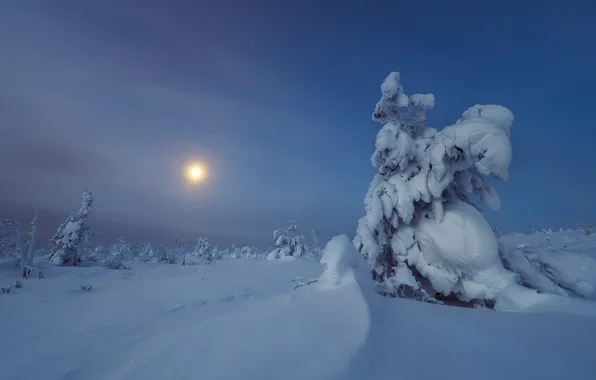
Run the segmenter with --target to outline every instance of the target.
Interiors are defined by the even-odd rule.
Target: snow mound
[[[430,219],[422,219],[415,228],[415,238],[418,242],[420,253],[416,255],[417,248],[409,258],[410,264],[415,266],[418,271],[431,282],[432,287],[438,292],[447,295],[454,292],[463,301],[478,299],[495,300],[500,290],[509,285],[517,282],[516,276],[504,268],[500,260],[497,241],[491,228],[479,211],[468,203],[457,201],[445,203],[443,220],[439,223]]]
[[[322,284],[339,285],[344,282],[354,280],[352,269],[359,267],[362,260],[362,256],[356,250],[352,242],[347,235],[339,235],[332,238],[327,244],[325,248],[320,262],[325,265],[325,269],[318,282]]]

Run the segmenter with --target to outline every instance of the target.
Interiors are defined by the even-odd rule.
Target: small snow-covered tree
[[[22,228],[21,224],[18,220],[12,219],[6,219],[0,221],[0,230],[2,237],[1,247],[3,251],[5,256],[15,256],[19,258],[19,259],[23,257],[24,252],[26,251],[23,245],[21,229]]]
[[[273,234],[275,247],[268,255],[268,259],[276,259],[289,256],[302,257],[305,250],[304,236],[298,233],[298,227],[293,222],[289,222],[288,228],[275,230]]]
[[[287,229],[276,229],[273,233],[274,242],[275,246],[274,250],[267,256],[271,259],[276,259],[281,257],[290,256],[291,252],[291,248],[290,243],[291,239],[289,236]]]
[[[131,246],[123,237],[118,238],[116,243],[111,246],[107,254],[104,264],[107,268],[114,269],[127,269],[131,268],[124,263],[131,260],[132,256],[132,251]]]
[[[245,247],[242,247],[240,254],[241,257],[248,259],[252,259],[257,257],[257,253],[256,248],[247,246],[243,246]]]
[[[112,247],[114,251],[118,251],[123,261],[133,261],[135,256],[135,251],[134,246],[123,237],[118,237],[115,243]]]
[[[196,265],[203,261],[211,261],[210,250],[210,245],[206,237],[200,237],[198,241],[193,250],[187,253],[186,252],[184,264],[187,265]]]
[[[88,243],[92,233],[89,224],[93,202],[93,197],[91,191],[85,190],[82,196],[80,208],[77,212],[71,214],[67,219],[60,227],[49,243],[50,251],[50,260],[57,265],[67,264],[74,265],[80,261],[79,250],[82,244]]]
[[[0,229],[2,230],[2,234],[8,238],[3,241],[3,250],[12,249],[13,253],[18,257],[19,263],[24,277],[26,277],[25,265],[27,264],[27,248],[24,246],[22,238],[22,225],[18,220],[12,219],[8,219],[0,221]]]
[[[210,254],[212,260],[216,260],[221,258],[222,252],[222,251],[217,244],[212,248],[211,252],[211,256]]]
[[[150,243],[145,243],[147,244],[142,244],[139,249],[139,260],[143,262],[152,262],[156,255],[152,244]]]
[[[211,246],[207,238],[208,237],[200,237],[197,242],[196,247],[195,245],[195,250],[197,257],[204,260],[211,261]]]
[[[88,256],[87,259],[92,262],[96,262],[100,263],[105,261],[109,252],[109,249],[107,249],[102,245],[98,245],[100,246],[95,247]]]
[[[312,243],[310,247],[310,255],[312,259],[319,261],[322,257],[323,249],[320,245],[320,241],[318,237],[318,236],[314,230],[312,230],[311,233],[311,239]]]
[[[227,247],[219,250],[219,254],[218,259],[225,259],[230,257],[231,251],[229,247]]]
[[[297,257],[303,257],[305,253],[306,250],[305,245],[305,240],[303,235],[297,235],[293,237],[292,237],[290,241],[290,245],[292,254],[292,256]]]
[[[433,94],[405,95],[398,72],[392,72],[381,85],[382,95],[373,114],[373,120],[383,125],[376,138],[376,149],[370,161],[378,170],[365,197],[365,215],[359,222],[354,245],[373,265],[373,276],[393,293],[403,294],[404,290],[457,295],[461,300],[492,298],[500,285],[514,281],[499,260],[496,239],[491,228],[474,205],[470,195],[476,194],[486,206],[497,209],[501,206],[495,190],[485,179],[487,175],[507,181],[511,156],[510,129],[513,119],[511,111],[499,105],[476,105],[465,111],[457,122],[438,131],[426,125],[426,112],[434,107],[435,101]]]
[[[182,265],[185,265],[185,257],[188,247],[187,241],[185,236],[182,230],[178,230],[174,238],[174,244],[173,248],[167,249],[164,253],[166,254],[159,261],[164,262],[170,264],[182,263]]]
[[[171,260],[170,255],[171,250],[167,247],[163,245],[158,245],[160,246],[155,247],[155,256],[158,263],[167,263],[172,264]],[[174,262],[172,263],[175,263],[175,259],[174,257]]]
[[[11,248],[12,244],[13,246],[14,237],[12,236],[7,236],[3,234],[0,237],[0,257],[4,258],[9,257],[13,255],[13,251]]]
[[[240,248],[233,244],[230,248],[229,253],[229,258],[232,259],[238,259],[240,256]]]

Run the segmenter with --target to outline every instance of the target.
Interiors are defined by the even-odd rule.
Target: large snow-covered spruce
[[[471,195],[475,193],[486,206],[496,209],[500,208],[500,200],[494,188],[484,180],[487,175],[506,181],[512,157],[511,143],[509,139],[513,116],[511,111],[499,105],[476,105],[465,111],[457,122],[438,131],[426,126],[426,112],[435,106],[434,94],[406,95],[400,82],[400,73],[392,72],[381,85],[382,96],[375,108],[372,119],[384,125],[377,135],[376,148],[371,160],[378,170],[365,197],[365,216],[360,219],[354,243],[359,252],[373,264],[373,277],[398,295],[406,289],[427,293],[454,294],[461,300],[494,300],[499,290],[518,281],[516,276],[504,269],[499,257],[496,239],[489,225],[472,203]]]
[[[51,253],[50,260],[57,265],[67,264],[72,265],[81,260],[79,250],[82,244],[89,242],[91,235],[91,230],[88,225],[91,218],[91,211],[93,203],[93,196],[90,190],[85,190],[82,196],[79,210],[71,214],[67,219],[60,227],[49,243]]]

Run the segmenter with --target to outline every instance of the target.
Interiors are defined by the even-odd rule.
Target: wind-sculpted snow
[[[531,236],[508,236],[501,239],[499,250],[503,262],[507,268],[518,274],[523,284],[545,293],[575,296],[590,299],[596,299],[596,238],[580,230],[568,232],[550,232],[537,233]]]

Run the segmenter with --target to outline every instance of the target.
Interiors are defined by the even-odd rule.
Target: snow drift
[[[513,298],[506,289],[496,303],[504,308],[528,313],[502,313],[448,307],[379,296],[374,290],[369,266],[345,236],[337,236],[326,245],[321,264],[304,260],[218,260],[206,265],[176,265],[135,263],[128,271],[116,271],[101,267],[55,267],[37,261],[44,271],[45,279],[25,279],[23,288],[9,294],[0,294],[0,309],[4,311],[0,331],[4,344],[0,345],[0,379],[115,379],[203,378],[229,380],[294,379],[329,380],[392,379],[396,377],[425,380],[441,378],[476,379],[479,373],[487,380],[526,378],[587,380],[593,378],[596,325],[594,302],[546,294],[514,292]],[[7,282],[21,278],[13,260],[9,265],[0,265],[0,279]],[[593,249],[595,237],[576,240],[571,250]],[[555,246],[566,237],[552,237]],[[93,285],[89,292],[79,285]],[[503,240],[509,245],[519,242]]]

